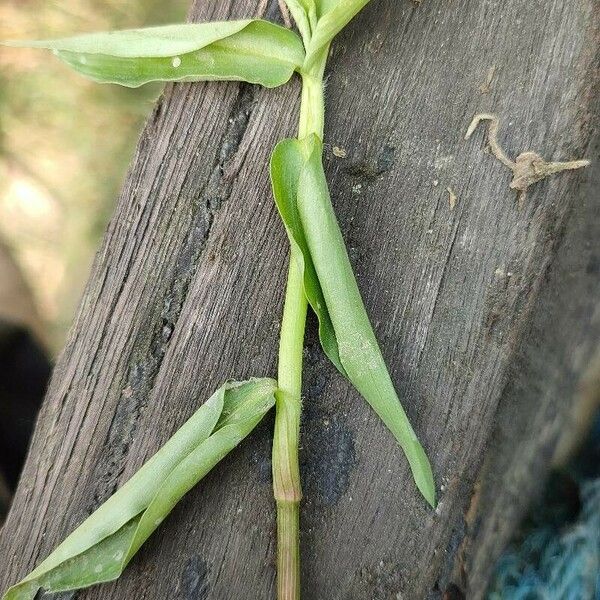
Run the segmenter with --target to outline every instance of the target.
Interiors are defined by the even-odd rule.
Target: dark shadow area
[[[0,321],[0,520],[6,512],[11,495],[16,486],[26,454],[38,411],[42,401],[51,372],[50,362],[45,352],[31,334],[23,328]]]

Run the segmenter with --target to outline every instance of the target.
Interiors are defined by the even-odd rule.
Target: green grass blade
[[[178,24],[144,28],[80,34],[69,37],[48,40],[12,41],[6,43],[10,46],[40,48],[54,50],[61,50],[75,53],[108,55],[125,58],[150,57],[168,57],[192,52],[239,32],[249,25],[253,20],[242,20],[191,24]]]
[[[305,163],[302,146],[304,142],[294,139],[286,139],[278,143],[273,152],[271,159],[270,170],[274,197],[280,215],[284,224],[291,246],[292,260],[297,260],[303,275],[305,293],[308,301],[319,320],[319,336],[323,349],[332,362],[342,374],[346,375],[340,359],[337,338],[327,308],[321,287],[309,252],[297,207],[298,182]]]
[[[251,432],[275,403],[276,382],[269,379],[256,379],[246,383],[229,383],[225,397],[223,411],[213,433],[186,457],[182,460],[168,477],[142,516],[126,558],[127,563],[182,497]]]
[[[295,33],[276,24],[261,20],[244,20],[240,21],[172,25],[142,29],[95,33],[54,40],[32,41],[8,41],[5,45],[49,49],[76,71],[98,82],[114,83],[129,87],[136,87],[152,81],[238,80],[273,87],[285,84],[304,61],[304,51],[302,41]]]
[[[318,3],[319,19],[316,28],[307,47],[305,64],[303,68],[306,72],[309,70],[320,52],[350,21],[370,0],[322,0]]]
[[[6,592],[2,600],[33,600],[40,588],[52,592],[72,590],[116,579],[134,555],[182,497],[245,437],[249,434],[273,405],[276,382],[270,379],[253,379],[248,381],[227,383],[218,390],[131,479],[73,532],[53,553],[25,578]]]
[[[350,381],[367,401],[394,435],[407,457],[417,486],[430,505],[435,506],[435,486],[431,467],[426,455],[413,430],[398,398],[364,306],[347,253],[343,238],[332,207],[322,163],[322,145],[316,136],[312,136],[312,149],[299,178],[297,202],[298,212],[304,232],[306,243],[313,261],[337,340],[340,361]]]

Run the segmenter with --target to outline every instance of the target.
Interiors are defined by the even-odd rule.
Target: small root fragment
[[[510,169],[514,171],[516,167],[515,163],[509,159],[502,149],[497,140],[499,124],[499,120],[497,116],[492,114],[483,113],[475,115],[469,127],[465,136],[465,140],[469,139],[481,121],[486,120],[490,121],[488,132],[488,143],[494,156]]]
[[[493,155],[512,171],[513,179],[510,184],[510,188],[517,190],[519,206],[523,205],[528,187],[533,184],[553,174],[568,170],[583,168],[589,165],[590,161],[585,159],[562,162],[546,162],[539,154],[530,151],[519,154],[514,162],[505,154],[497,139],[499,124],[499,118],[493,114],[482,113],[475,115],[465,135],[466,141],[470,138],[481,121],[489,120],[488,135],[488,144]]]

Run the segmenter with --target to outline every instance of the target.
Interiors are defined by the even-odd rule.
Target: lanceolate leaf
[[[317,7],[319,19],[317,26],[307,47],[306,59],[304,69],[309,70],[319,53],[349,22],[370,0],[317,0]]]
[[[5,593],[2,600],[33,600],[40,588],[53,592],[72,590],[116,579],[142,545],[184,495],[251,432],[273,405],[276,382],[270,379],[252,379],[245,382],[230,382],[220,388],[128,482],[87,519],[32,572]]]
[[[329,358],[342,374],[347,376],[340,360],[338,344],[318,278],[307,245],[297,206],[298,184],[300,176],[306,160],[303,154],[303,147],[307,142],[294,139],[286,139],[277,144],[272,155],[270,168],[273,191],[277,207],[284,224],[291,246],[291,260],[297,260],[304,275],[304,287],[307,298],[319,321],[319,336],[323,349]]]
[[[237,21],[174,25],[81,35],[68,38],[42,41],[10,41],[6,45],[50,49],[75,70],[97,81],[135,87],[151,81],[239,80],[274,87],[286,83],[304,61],[303,41],[293,32],[268,21],[256,20]]]
[[[411,426],[396,393],[364,306],[331,203],[322,163],[322,144],[315,135],[305,140],[305,159],[297,185],[297,215],[300,225],[287,216],[286,226],[293,230],[295,239],[299,239],[298,229],[302,230],[305,262],[312,261],[336,339],[342,371],[375,411],[394,435],[407,457],[417,486],[430,505],[435,506],[435,486],[429,461]]]

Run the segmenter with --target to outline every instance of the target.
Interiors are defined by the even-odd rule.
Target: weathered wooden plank
[[[333,196],[364,296],[401,397],[432,459],[441,493],[438,511],[430,512],[416,493],[401,452],[370,410],[325,361],[311,327],[308,335],[303,434],[303,573],[306,598],[348,599],[440,596],[465,534],[464,517],[498,406],[554,257],[571,209],[578,212],[582,173],[570,173],[535,185],[520,212],[508,187],[510,172],[482,151],[481,133],[468,143],[461,140],[473,113],[491,109],[503,118],[502,138],[511,156],[529,148],[553,158],[576,158],[586,153],[594,83],[592,40],[599,26],[593,1],[469,0],[449,5],[429,0],[419,5],[397,0],[374,0],[334,45],[328,82],[327,165]],[[293,132],[298,85],[272,92],[231,84],[169,86],[146,127],[67,344],[52,381],[15,503],[0,537],[0,585],[15,581],[133,472],[224,378],[274,373],[278,326],[284,280],[286,243],[270,197],[266,163],[275,140]],[[181,503],[118,583],[77,594],[81,598],[264,598],[273,596],[273,516],[269,471],[269,423],[265,424]],[[252,14],[252,1],[197,3],[192,15],[200,20]],[[491,66],[496,73],[486,94],[480,89]],[[455,190],[459,201],[451,211],[446,186]],[[347,158],[333,156],[333,145],[346,149]]]
[[[599,240],[600,207],[598,200],[600,185],[600,168],[597,160],[587,172],[577,197],[577,205],[570,214],[555,259],[549,267],[529,324],[512,362],[507,385],[502,396],[485,460],[465,525],[465,537],[456,558],[454,579],[468,590],[467,598],[478,597],[483,591],[496,558],[509,539],[531,500],[540,494],[543,475],[555,460],[564,463],[587,430],[600,403],[600,303],[600,283]],[[590,127],[594,134],[590,144],[591,156],[600,156],[600,106],[597,99]]]

